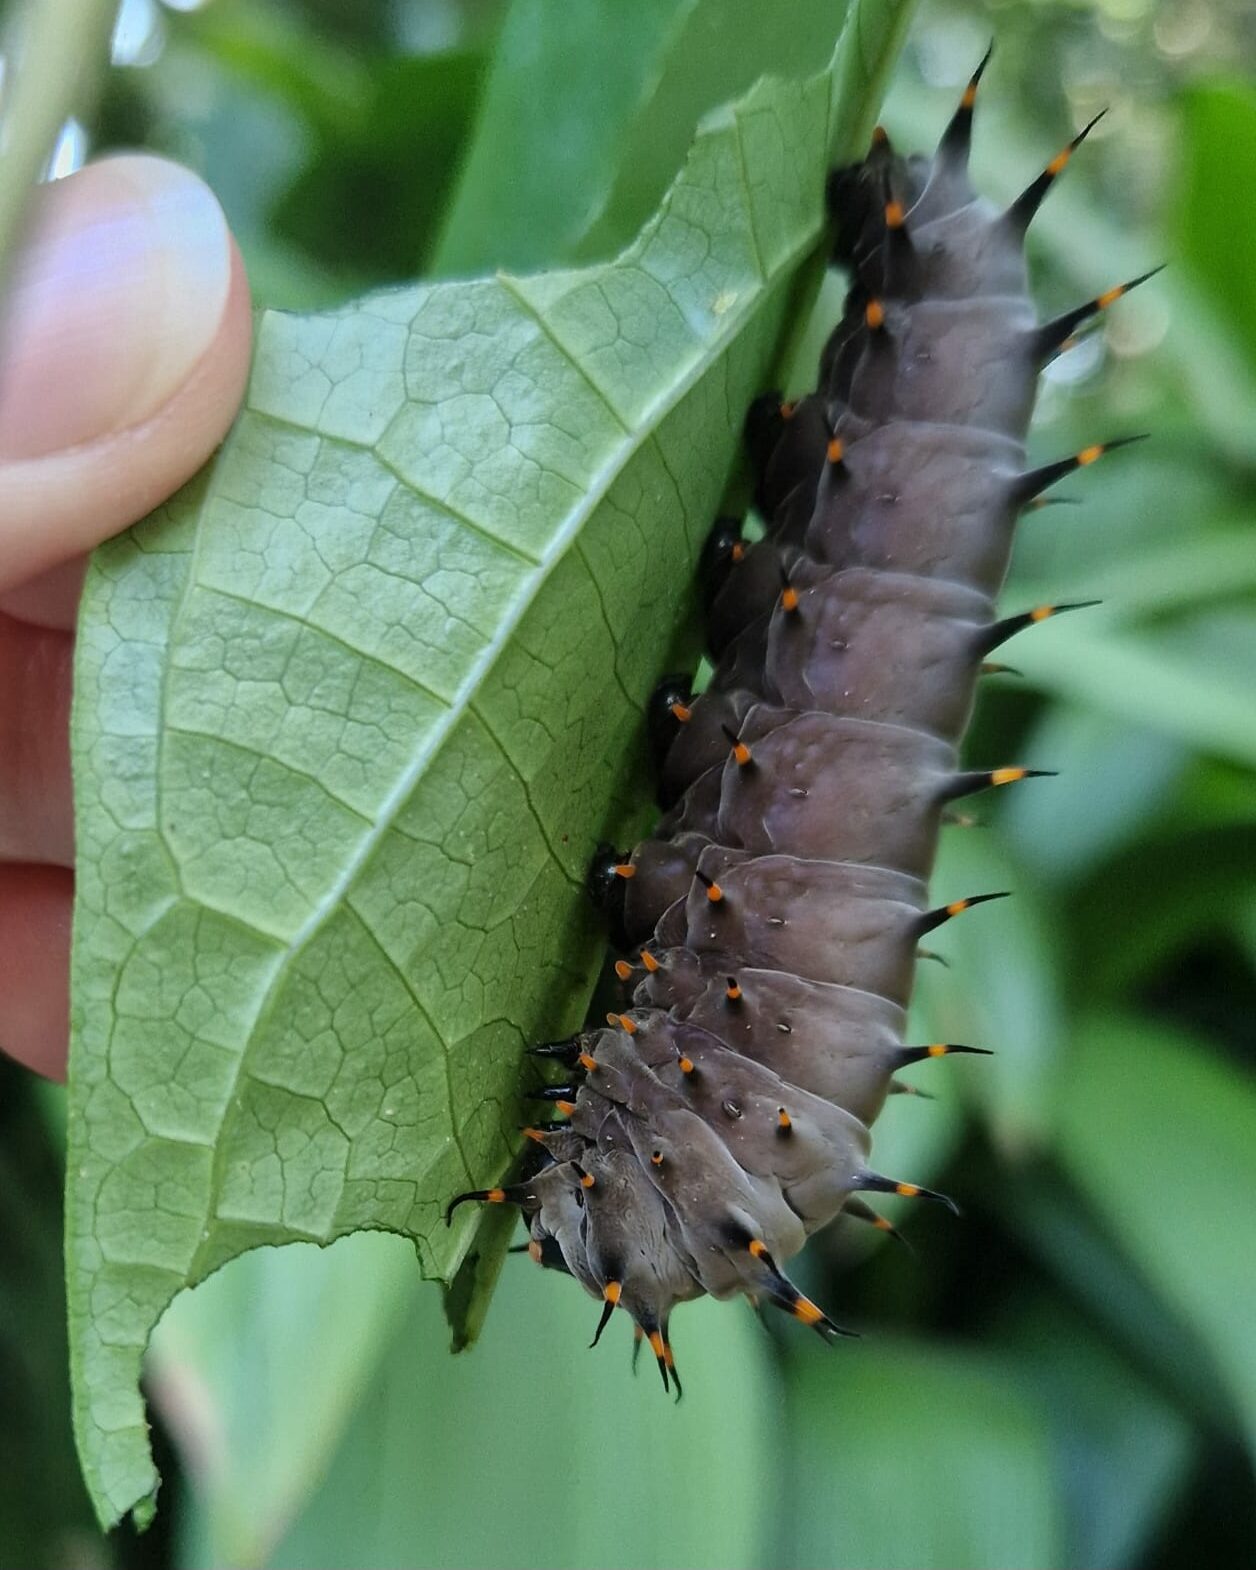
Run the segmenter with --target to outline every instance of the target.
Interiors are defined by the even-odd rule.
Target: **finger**
[[[247,370],[250,329],[248,296],[242,266],[217,201],[197,177],[173,164],[142,154],[104,160],[45,188],[30,244],[21,259],[0,339],[0,592],[85,551],[150,510],[196,471],[222,437],[239,403]]]
[[[68,1033],[68,977],[73,879],[68,870],[52,867],[0,865],[0,1049],[50,1078],[64,1079]]]
[[[88,560],[87,555],[78,555],[56,565],[0,595],[0,613],[44,627],[73,632],[76,625],[78,607]]]
[[[50,862],[70,868],[73,864],[73,826],[69,748],[72,640],[68,633],[37,627],[0,615],[0,862]]]

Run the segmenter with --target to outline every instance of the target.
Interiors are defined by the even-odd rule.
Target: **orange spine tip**
[[[642,949],[640,953],[640,959],[642,964],[648,972],[652,974],[660,969],[660,963],[650,951],[646,949]]]
[[[778,1108],[778,1127],[783,1130],[788,1130],[792,1128],[792,1120],[784,1107]]]
[[[749,747],[739,741],[734,744],[733,751],[733,757],[739,767],[746,767],[752,762],[752,755]]]
[[[877,1216],[872,1223],[876,1229],[891,1233],[895,1230],[892,1224],[886,1218]]]
[[[793,418],[797,409],[797,404],[794,400],[781,403],[779,411],[782,418],[787,421]]]
[[[826,451],[827,460],[831,464],[839,464],[843,461],[844,451],[844,445],[841,439],[834,436],[829,442]]]
[[[606,1284],[603,1290],[603,1296],[605,1301],[613,1305],[618,1305],[622,1294],[622,1283],[614,1280]]]
[[[966,899],[962,899],[946,905],[946,912],[949,917],[954,917],[966,910],[970,901]]]
[[[1023,768],[1013,768],[1009,767],[992,770],[990,778],[992,786],[1000,786],[1021,781],[1025,778],[1027,771]]]
[[[494,1204],[498,1204],[505,1203],[506,1198],[505,1190],[499,1186],[486,1191],[485,1196],[485,1201]]]
[[[628,962],[621,959],[616,961],[614,965],[614,970],[617,977],[621,982],[625,982],[631,978],[633,968]]]
[[[591,1189],[595,1184],[595,1178],[591,1173],[585,1172],[580,1177],[581,1186],[585,1189]]]
[[[1042,605],[1031,610],[1029,614],[1030,621],[1034,623],[1038,623],[1049,618],[1055,613],[1056,607],[1052,605]]]
[[[1077,454],[1076,461],[1079,467],[1085,467],[1095,462],[1104,455],[1105,447],[1100,444],[1095,444],[1085,448]]]
[[[928,1046],[927,1051],[929,1057],[935,1058],[947,1055],[950,1049],[947,1044],[934,1043]]]
[[[711,882],[706,891],[708,900],[712,903],[719,903],[723,898],[723,891],[719,884],[715,882]]]
[[[1053,178],[1059,175],[1067,165],[1071,156],[1072,150],[1071,146],[1062,150],[1047,164],[1045,172]]]
[[[651,1163],[657,1166],[661,1166],[664,1158],[662,1151],[656,1150],[652,1152],[650,1157]]]
[[[960,107],[965,110],[970,111],[974,108],[977,97],[977,84],[970,82],[963,92],[960,102]]]
[[[826,1317],[816,1304],[806,1297],[799,1297],[793,1308],[794,1315],[805,1324],[812,1325],[820,1323]]]
[[[743,994],[739,986],[735,983],[730,983],[726,988],[726,999],[731,1002],[736,1002],[741,1000]]]
[[[535,1142],[543,1142],[547,1133],[543,1130],[533,1126],[526,1126],[521,1131],[526,1138]]]
[[[920,1193],[920,1188],[916,1185],[905,1183],[899,1183],[895,1185],[895,1192],[902,1197],[919,1197]]]
[[[759,1259],[764,1258],[767,1254],[766,1246],[761,1239],[752,1239],[748,1245],[748,1251],[754,1258]]]
[[[877,331],[884,327],[885,319],[885,314],[883,306],[879,300],[873,299],[868,302],[865,311],[865,319],[867,327],[871,330]]]
[[[730,552],[730,558],[733,564],[738,564],[744,560],[746,555],[746,547],[743,541],[738,540],[732,546]]]
[[[593,1072],[597,1067],[597,1061],[590,1054],[582,1052],[579,1056],[577,1062],[588,1072]]]
[[[576,1110],[576,1103],[566,1100],[557,1100],[554,1104],[556,1109],[561,1115],[569,1117],[573,1116]]]
[[[655,1330],[648,1333],[648,1341],[651,1348],[657,1358],[665,1361],[665,1349],[662,1337],[659,1331]]]
[[[674,717],[678,722],[683,724],[688,722],[691,718],[692,712],[689,706],[676,701],[670,707],[670,711]]]
[[[1096,297],[1095,304],[1098,310],[1106,309],[1125,294],[1128,285],[1121,284],[1113,287]]]
[[[799,606],[799,597],[797,591],[791,586],[787,586],[782,592],[780,602],[783,610],[787,613],[795,613]]]
[[[678,1065],[682,1074],[688,1075],[694,1072],[695,1066],[692,1060],[688,1057],[682,1056],[678,1061]]]
[[[904,222],[904,212],[902,204],[896,200],[892,200],[886,204],[884,213],[886,226],[891,229],[897,229],[902,227]]]
[[[635,865],[629,862],[617,864],[614,868],[615,875],[623,879],[628,880],[635,877],[636,871]]]

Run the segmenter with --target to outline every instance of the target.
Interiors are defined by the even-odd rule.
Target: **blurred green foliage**
[[[825,1352],[787,1324],[762,1330],[737,1306],[702,1305],[676,1324],[689,1393],[675,1412],[646,1378],[632,1382],[619,1341],[585,1353],[593,1311],[571,1284],[510,1260],[476,1352],[451,1360],[435,1300],[399,1240],[358,1236],[322,1254],[303,1248],[249,1255],[179,1302],[159,1331],[149,1385],[176,1482],[148,1539],[92,1537],[68,1457],[55,1268],[49,1268],[56,1105],[8,1074],[5,1222],[0,1258],[8,1422],[0,1504],[0,1564],[291,1566],[687,1565],[1171,1570],[1249,1564],[1256,1525],[1251,1459],[1256,1442],[1256,1094],[1251,1077],[1256,1009],[1256,547],[1256,281],[1250,267],[1256,94],[1242,76],[1253,16],[1220,0],[944,4],[927,0],[884,117],[900,141],[927,147],[990,35],[998,49],[984,92],[974,167],[987,191],[1006,196],[1101,102],[1114,109],[1034,226],[1034,262],[1044,313],[1167,258],[1173,264],[1047,375],[1033,441],[1041,461],[1106,436],[1146,429],[1156,438],[1064,486],[1080,502],[1026,519],[1006,606],[1102,595],[1104,609],[1043,626],[1008,654],[1024,675],[990,680],[969,755],[1062,770],[987,809],[984,828],[950,832],[937,887],[1015,887],[1015,910],[948,938],[949,969],[921,976],[920,1028],[997,1047],[998,1059],[917,1070],[936,1102],[897,1097],[876,1130],[878,1164],[948,1188],[967,1216],[903,1215],[916,1255],[835,1229],[804,1256],[807,1287],[866,1339]],[[161,148],[204,169],[236,224],[260,300],[302,307],[425,270],[556,264],[612,250],[659,196],[699,115],[762,69],[824,57],[840,8],[658,0],[636,7],[575,3],[562,27],[544,1],[214,0],[188,15],[148,6],[159,46],[114,72],[97,135]]]

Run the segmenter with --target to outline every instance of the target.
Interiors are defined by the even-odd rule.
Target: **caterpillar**
[[[453,1199],[519,1205],[528,1223],[532,1258],[569,1273],[603,1306],[593,1345],[619,1308],[654,1352],[665,1388],[681,1389],[668,1329],[675,1306],[704,1294],[773,1304],[830,1339],[848,1334],[789,1280],[781,1264],[841,1213],[893,1231],[860,1196],[882,1192],[954,1203],[935,1191],[880,1174],[870,1162],[870,1129],[907,1063],[985,1049],[954,1043],[905,1044],[906,1010],[921,941],[941,924],[1002,893],[977,893],[930,906],[926,890],[940,829],[959,798],[1046,772],[1017,766],[961,769],[957,757],[980,675],[1008,637],[1076,605],[1040,605],[1000,620],[993,605],[1007,572],[1016,521],[1054,482],[1124,443],[1100,443],[1039,469],[1026,469],[1025,441],[1040,368],[1148,272],[1040,325],[1029,294],[1023,239],[1036,210],[1096,121],[1089,122],[1004,211],[974,193],[968,171],[974,109],[986,52],[931,158],[899,156],[879,127],[863,163],[831,172],[827,186],[834,258],[852,277],[843,315],[821,354],[817,391],[790,404],[769,393],[750,409],[745,429],[763,535],[752,543],[734,519],[716,522],[702,561],[713,675],[699,695],[679,676],[663,680],[647,715],[664,813],[653,834],[627,855],[602,846],[589,872],[590,889],[609,916],[625,1007],[570,1040],[531,1049],[570,1068],[569,1081],[537,1092],[563,1119],[530,1128],[536,1170],[520,1181]]]

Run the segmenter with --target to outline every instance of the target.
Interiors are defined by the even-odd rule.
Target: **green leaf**
[[[952,827],[945,833],[933,885],[937,901],[1008,888],[1014,896],[999,907],[973,911],[939,931],[928,946],[943,956],[946,965],[923,965],[912,1015],[923,1015],[926,1032],[911,1039],[962,1042],[991,1050],[995,1056],[977,1059],[949,1058],[938,1064],[922,1064],[908,1076],[918,1087],[949,1098],[964,1092],[985,1112],[995,1141],[1009,1158],[1022,1158],[1047,1134],[1050,1095],[1062,1033],[1061,1006],[1050,961],[1057,947],[1048,912],[1036,895],[1033,880],[1020,869],[992,829]],[[1037,796],[1052,789],[1055,781],[1047,780],[1008,787]],[[977,805],[974,810],[989,815],[998,809]]]
[[[1256,93],[1249,82],[1238,80],[1199,85],[1185,94],[1183,103],[1184,141],[1180,196],[1175,206],[1179,246],[1205,292],[1244,345],[1249,365],[1256,366],[1256,300],[1246,271],[1235,259],[1251,255],[1256,245],[1256,214],[1249,203],[1235,199],[1235,192],[1249,190],[1256,179]]]
[[[1251,829],[1251,790],[1244,791],[1246,811],[1240,822],[1191,828],[1177,817],[1102,868],[1085,886],[1073,915],[1073,939],[1077,952],[1087,956],[1085,975],[1078,978],[1078,993],[1095,998],[1116,997],[1140,984],[1153,987],[1194,948],[1213,941],[1238,914],[1256,876],[1256,838]],[[1233,1029],[1241,1036],[1245,1029],[1243,1000],[1220,993],[1210,1007],[1210,1015],[1218,1024],[1229,1015]]]
[[[475,272],[494,266],[534,268],[570,259],[575,240],[617,171],[625,124],[656,95],[663,64],[696,0],[640,0],[626,7],[620,0],[587,0],[583,5],[555,7],[546,0],[514,0],[509,6],[481,99],[477,125],[435,257],[436,270],[444,274]]]
[[[1174,1509],[1200,1449],[1198,1438],[1178,1411],[1094,1334],[1087,1321],[1062,1301],[1044,1293],[1027,1299],[994,1328],[998,1346],[1013,1353],[1023,1384],[1032,1390],[1049,1421],[1055,1464],[1068,1519],[1068,1549],[1061,1562],[1094,1570],[1119,1570],[1145,1561],[1149,1542]]]
[[[793,0],[784,26],[779,11],[754,0],[690,0],[678,9],[668,49],[658,57],[656,71],[621,128],[612,184],[591,193],[595,201],[586,204],[575,256],[584,262],[605,256],[624,243],[653,209],[703,112],[743,92],[759,75],[804,76],[829,57],[840,22],[853,15],[852,26],[871,23],[876,34],[873,54],[885,48],[880,29],[900,26],[908,13],[905,9],[844,6],[827,0]],[[835,82],[839,102],[858,114],[871,107],[861,87],[864,59],[854,37],[844,57],[857,73],[851,84],[854,104]],[[861,151],[871,127],[870,121],[847,141],[844,127],[834,127],[838,143]]]
[[[1095,1019],[1078,1037],[1060,1111],[1058,1151],[1073,1180],[1167,1304],[1194,1329],[1229,1388],[1238,1423],[1256,1451],[1256,1324],[1251,1309],[1251,1262],[1256,1256],[1256,1225],[1250,1200],[1256,1185],[1256,1094],[1237,1070],[1186,1039],[1143,1019]]]
[[[590,0],[578,7],[555,8],[544,0],[512,0],[480,106],[479,121],[435,260],[439,271],[448,274],[501,265],[515,268],[603,258],[628,241],[656,206],[705,111],[739,96],[760,76],[806,77],[828,59],[843,11],[830,0],[795,0],[787,27],[771,9],[751,0],[647,0],[628,7],[616,0]],[[854,94],[862,99],[862,77],[855,77]],[[902,9],[891,8],[887,18],[893,26]]]
[[[999,1201],[1005,1221],[1065,1292],[1106,1335],[1106,1340],[1201,1428],[1224,1428],[1232,1411],[1226,1390],[1185,1321],[1161,1296],[1124,1251],[1113,1230],[1101,1222],[1071,1185],[1062,1181],[1052,1166],[1042,1164],[1004,1170]]]
[[[1114,560],[1104,561],[1092,572],[1087,563],[1086,589],[1103,599],[1102,621],[1118,625],[1133,620],[1179,612],[1208,602],[1244,595],[1256,588],[1256,559],[1250,547],[1250,519],[1243,513],[1224,519],[1225,527],[1210,527],[1164,545],[1149,546],[1135,535]],[[1059,574],[1040,579],[1017,578],[1015,594],[1026,603],[1054,601],[1078,590],[1078,551],[1071,540],[1062,555]],[[1082,527],[1094,539],[1094,521],[1089,519]],[[1095,508],[1096,515],[1103,515],[1105,509]],[[1127,472],[1126,485],[1135,477]],[[1085,512],[1092,512],[1088,497]]]
[[[516,1212],[509,1207],[489,1206],[481,1217],[471,1244],[456,1271],[443,1289],[444,1310],[452,1333],[450,1350],[460,1352],[474,1345],[479,1336],[504,1263],[510,1239],[519,1221]]]
[[[325,1251],[308,1245],[256,1250],[219,1272],[199,1290],[181,1295],[157,1328],[146,1366],[147,1386],[179,1451],[184,1473],[201,1508],[212,1521],[219,1564],[242,1566],[261,1564],[321,1481],[368,1384],[391,1356],[397,1332],[409,1312],[417,1283],[412,1250],[400,1239],[360,1233]],[[428,1357],[444,1351],[441,1340],[428,1343]]]
[[[1050,694],[1089,706],[1127,725],[1162,734],[1195,749],[1250,767],[1256,766],[1256,730],[1251,721],[1250,685],[1228,668],[1218,669],[1216,660],[1152,632],[1117,629],[1094,611],[1041,626],[1015,644],[1014,662],[1027,680]]]
[[[1015,846],[1018,858],[1032,873],[1033,879],[1061,883],[1077,877],[1137,838],[1149,819],[1162,810],[1182,775],[1189,758],[1184,748],[1162,733],[1113,724],[1111,718],[1089,709],[1060,704],[1049,707],[1033,734],[1032,745],[1019,753],[1057,769],[1058,777],[1043,791],[1010,792],[999,821]]]
[[[742,412],[775,353],[792,281],[817,244],[831,124],[863,125],[894,55],[908,8],[869,2],[854,11],[834,68],[804,82],[767,82],[709,120],[658,214],[616,262],[584,272],[417,287],[378,294],[318,317],[264,316],[245,410],[216,462],[166,507],[96,557],[82,604],[73,727],[79,872],[74,944],[67,1257],[76,1425],[87,1480],[103,1522],[152,1497],[156,1485],[137,1382],[143,1346],[173,1295],[249,1247],[379,1228],[415,1239],[425,1272],[449,1280],[472,1243],[473,1218],[441,1225],[449,1197],[502,1176],[516,1152],[522,1045],[580,1021],[600,951],[580,887],[590,847],[630,801],[640,709],[685,603],[692,565],[738,446]],[[833,115],[834,78],[862,99]],[[855,153],[845,129],[834,156]]]
[[[633,1377],[627,1317],[616,1315],[595,1352],[587,1348],[599,1311],[570,1281],[538,1270],[525,1256],[508,1259],[493,1314],[473,1358],[449,1358],[435,1292],[413,1280],[404,1293],[404,1313],[383,1345],[323,1463],[302,1475],[302,1497],[280,1496],[266,1459],[265,1436],[298,1441],[272,1407],[288,1401],[317,1421],[295,1360],[283,1348],[329,1317],[317,1307],[323,1293],[372,1295],[376,1271],[396,1280],[406,1262],[395,1240],[358,1237],[321,1252],[297,1246],[238,1260],[172,1308],[180,1345],[170,1348],[164,1323],[158,1333],[163,1414],[178,1421],[180,1394],[196,1391],[173,1432],[191,1476],[178,1562],[188,1570],[221,1566],[319,1567],[417,1565],[551,1570],[640,1565],[726,1566],[757,1563],[776,1510],[780,1429],[768,1337],[744,1305],[700,1302],[675,1319],[673,1329],[685,1393],[678,1406],[666,1400],[648,1349]],[[292,1314],[285,1329],[277,1314],[256,1315],[259,1296],[277,1286]],[[318,1434],[298,1447],[307,1454],[329,1436]]]
[[[966,1120],[962,1095],[957,1085],[942,1078],[946,1071],[930,1076],[924,1065],[919,1072],[903,1072],[897,1078],[914,1083],[923,1095],[896,1095],[889,1100],[876,1123],[875,1136],[876,1164],[878,1170],[932,1186],[963,1140]],[[899,1226],[920,1224],[920,1209],[916,1202],[888,1196],[877,1203]],[[914,1022],[929,1015],[913,1006],[911,1040],[934,1039],[928,1025]],[[877,1232],[866,1241],[876,1247],[891,1241]]]
[[[271,217],[278,232],[310,255],[346,274],[373,280],[412,276],[427,270],[469,131],[483,64],[478,53],[454,52],[374,61],[368,99],[351,125],[324,130],[304,170],[275,206]],[[377,222],[381,211],[389,215],[387,224]]]
[[[791,1358],[787,1431],[794,1445],[787,1466],[786,1543],[777,1546],[773,1561],[785,1565],[822,1565],[832,1570],[919,1570],[923,1566],[954,1566],[969,1570],[1035,1570],[1062,1562],[1060,1510],[1051,1481],[1051,1460],[1045,1423],[1009,1377],[1012,1365],[997,1359],[969,1357],[937,1347],[877,1343]]]

